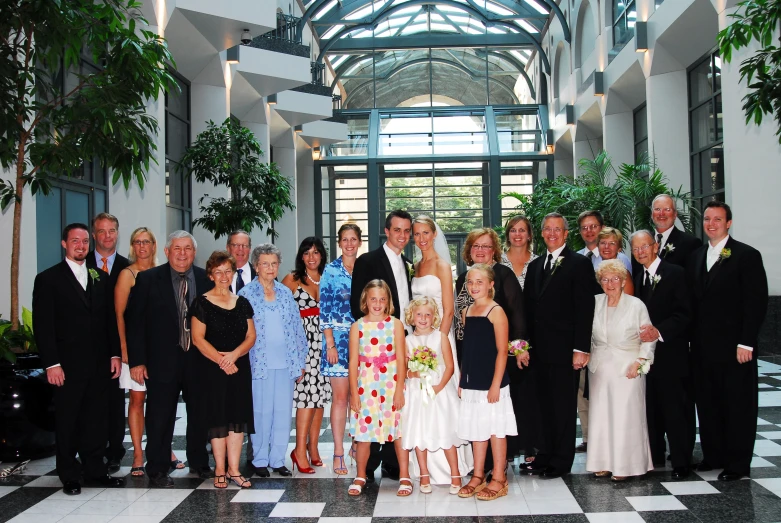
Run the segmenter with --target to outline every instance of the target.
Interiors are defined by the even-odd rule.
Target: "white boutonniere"
[[[657,274],[658,275],[655,275],[651,278],[652,282],[652,290],[655,290],[655,288],[661,279],[661,276]]]
[[[88,273],[94,283],[95,281],[99,281],[100,279],[99,273],[94,269],[90,268],[88,271]]]
[[[664,248],[664,256],[666,257],[667,255],[675,250],[675,246],[671,243],[667,243]]]
[[[551,273],[552,276],[563,262],[564,261],[564,257],[562,256],[558,256],[553,263],[553,267]]]
[[[412,279],[414,277],[415,273],[414,265],[412,263],[408,262],[406,262],[407,269],[408,273],[409,279]]]
[[[731,249],[725,248],[723,248],[720,253],[719,255],[719,259],[721,260],[725,260],[731,257]]]

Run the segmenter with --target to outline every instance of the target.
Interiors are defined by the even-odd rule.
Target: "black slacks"
[[[55,387],[54,401],[55,405],[56,465],[59,478],[63,483],[69,481],[79,481],[83,472],[84,477],[88,479],[104,477],[107,473],[107,468],[103,458],[106,446],[107,389],[110,381],[106,370],[103,377],[86,379],[67,378],[61,387]],[[78,453],[81,463],[75,458]]]
[[[696,400],[701,442],[704,460],[716,468],[723,468],[742,475],[749,475],[756,433],[758,408],[758,374],[756,358],[744,364],[738,364],[737,361],[719,362],[696,358],[694,364]]]
[[[550,365],[536,362],[534,368],[536,389],[542,433],[539,442],[539,449],[535,462],[536,468],[549,466],[563,473],[568,473],[571,469],[575,454],[577,398],[580,372],[567,365]]]
[[[695,430],[693,415],[693,402],[689,395],[687,383],[691,378],[686,377],[666,376],[653,370],[647,375],[646,386],[646,411],[652,459],[655,465],[665,464],[665,433],[669,442],[672,467],[686,467],[690,465],[694,439],[692,435]]]
[[[386,469],[394,473],[398,473],[399,469],[399,465],[395,450],[393,443],[382,444],[378,443],[371,443],[370,448],[370,455],[367,464],[367,473],[370,473],[374,471],[381,465]]]
[[[115,460],[119,461],[124,457],[126,450],[123,444],[125,435],[126,424],[125,419],[125,390],[119,387],[118,379],[110,379],[107,393],[108,400],[107,423],[107,437],[108,445],[104,454],[108,460]]]

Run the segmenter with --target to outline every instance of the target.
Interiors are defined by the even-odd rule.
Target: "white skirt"
[[[498,403],[489,403],[487,397],[488,391],[462,389],[459,419],[457,430],[458,437],[470,441],[487,441],[493,436],[500,438],[518,435],[517,426],[508,385],[500,389],[500,397]]]
[[[127,390],[128,389],[135,391],[140,391],[145,392],[147,387],[136,382],[131,378],[129,365],[125,363],[122,363],[121,373],[119,379],[119,388]]]

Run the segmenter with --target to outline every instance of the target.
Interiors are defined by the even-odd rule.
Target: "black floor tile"
[[[31,487],[27,488],[19,488],[8,494],[0,498],[0,523],[8,521],[49,496],[60,489],[56,488],[40,487]],[[51,518],[45,515],[41,515],[43,521]]]

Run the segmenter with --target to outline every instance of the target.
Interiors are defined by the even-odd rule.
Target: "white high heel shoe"
[[[452,495],[457,495],[462,487],[460,484],[461,483],[460,478],[463,476],[451,476],[451,484],[449,490],[449,494]],[[452,484],[452,479],[454,478],[459,478],[459,485],[457,486]]]
[[[421,482],[420,488],[421,489],[419,489],[421,493],[428,494],[432,492],[432,488],[431,484],[425,485],[424,486]],[[419,476],[419,480],[424,477],[431,477],[427,474],[425,474]]]

